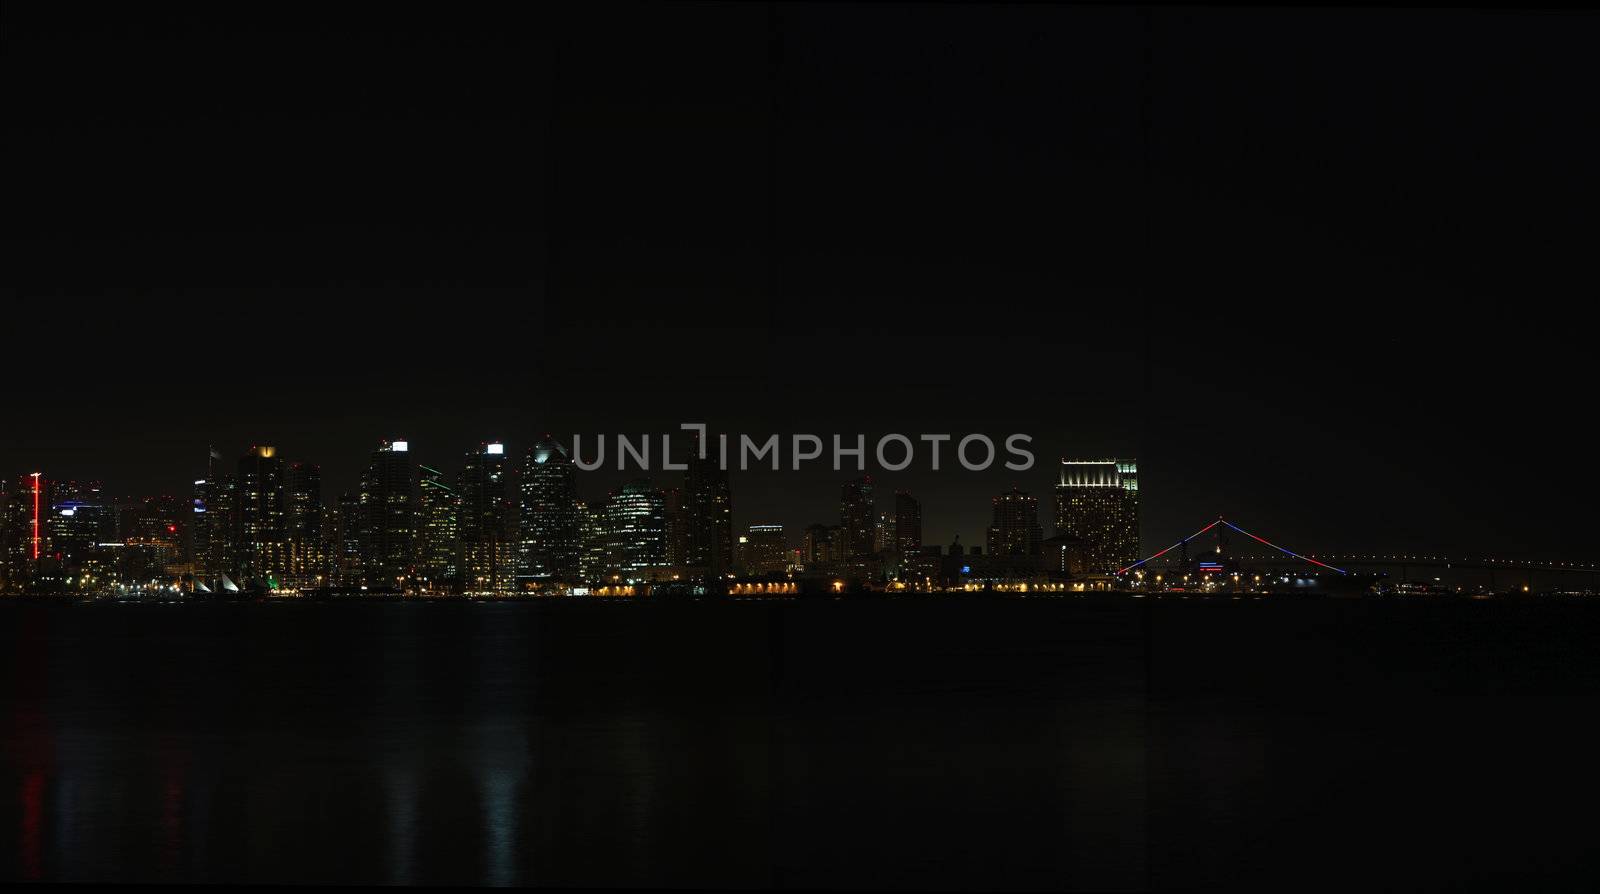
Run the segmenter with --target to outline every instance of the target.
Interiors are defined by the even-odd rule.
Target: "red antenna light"
[[[30,474],[33,479],[33,510],[31,548],[31,559],[38,560],[40,553],[40,503],[41,473],[36,472]]]

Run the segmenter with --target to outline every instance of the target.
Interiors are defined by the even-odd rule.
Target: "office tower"
[[[745,575],[755,576],[778,575],[786,570],[788,562],[787,548],[782,525],[750,525],[745,536],[740,537],[742,570]]]
[[[547,434],[527,452],[520,484],[521,492],[519,578],[530,581],[546,582],[551,581],[569,582],[577,578],[580,552],[580,524],[577,512],[576,469],[564,448]]]
[[[686,463],[684,497],[687,516],[687,549],[683,565],[703,570],[708,577],[722,577],[732,569],[732,519],[731,496],[728,474],[717,457],[711,456],[702,459],[699,455],[699,445],[697,440]]]
[[[689,519],[685,496],[683,488],[667,488],[662,490],[664,509],[664,522],[666,530],[665,564],[669,567],[680,568],[686,565],[689,552]]]
[[[988,530],[988,554],[1008,561],[1004,563],[1014,569],[1035,565],[1041,549],[1042,529],[1038,519],[1038,500],[1014,486],[1011,490],[992,499],[992,523]]]
[[[1137,462],[1131,459],[1113,459],[1084,461],[1063,459],[1056,491],[1056,534],[1074,538],[1082,552],[1084,570],[1090,573],[1112,572],[1138,559],[1140,547]]]
[[[874,523],[874,553],[879,555],[893,556],[896,551],[896,535],[895,516],[889,512],[879,512]]]
[[[0,522],[0,564],[4,565],[3,576],[7,592],[25,592],[31,589],[38,570],[39,558],[46,550],[44,539],[47,529],[44,521],[49,505],[49,482],[41,473],[21,475],[13,480]]]
[[[605,525],[610,547],[607,565],[626,581],[645,580],[649,571],[665,565],[666,532],[664,514],[664,502],[660,493],[647,478],[626,483],[611,495],[606,505]]]
[[[285,496],[283,487],[284,465],[274,447],[257,445],[251,448],[237,463],[234,518],[237,572],[239,585],[254,583],[271,588],[278,587],[286,566]]]
[[[922,548],[922,523],[920,502],[907,491],[898,491],[895,498],[895,536],[896,548],[902,557],[920,556]]]
[[[606,523],[606,503],[591,507],[583,500],[577,502],[577,512],[580,524],[581,547],[579,569],[579,576],[582,581],[594,582],[603,580],[607,573],[610,553],[610,538]]]
[[[93,481],[56,480],[48,484],[47,510],[42,513],[42,542],[48,542],[47,556],[59,564],[62,575],[68,579],[78,576],[88,555],[97,545],[118,539],[115,507],[107,498],[100,483]]]
[[[322,543],[322,500],[320,468],[312,463],[290,462],[284,468],[285,518],[287,553],[287,578],[297,586],[314,586],[320,584],[326,573],[321,555]]]
[[[239,549],[237,537],[236,512],[238,500],[238,475],[229,472],[212,479],[208,486],[208,503],[205,522],[209,532],[209,555],[207,561],[207,569],[210,576],[237,575]]]
[[[512,592],[515,583],[516,539],[508,457],[501,442],[487,442],[467,453],[458,489],[460,504],[457,523],[461,554],[459,565],[464,591],[477,594],[504,594]]]
[[[415,487],[416,475],[409,452],[409,443],[403,440],[384,440],[371,455],[368,466],[362,477],[358,500],[360,509],[359,532],[361,561],[365,585],[374,590],[403,590],[411,572],[416,502]]]
[[[208,520],[211,484],[207,478],[194,480],[189,507],[190,552],[195,578],[205,581],[213,570],[210,566],[212,529]]]
[[[458,529],[459,495],[455,489],[445,483],[445,473],[427,466],[419,466],[418,509],[416,515],[417,573],[420,588],[426,592],[439,594],[451,592],[459,582],[458,565],[459,554]]]
[[[193,485],[190,521],[195,576],[201,587],[206,589],[224,573],[232,573],[230,546],[232,535],[232,488],[223,479],[233,479],[231,475],[219,475],[215,466],[222,456],[213,446],[209,452],[206,475],[194,481]]]
[[[325,510],[323,525],[324,549],[328,579],[334,586],[353,587],[361,585],[364,579],[362,563],[363,537],[363,508],[359,497],[351,493],[342,493],[334,504]]]
[[[843,561],[870,557],[874,553],[875,526],[876,514],[873,499],[873,486],[871,477],[864,477],[845,484],[842,489],[841,504],[841,525],[843,536],[843,544],[836,544],[835,559]]]

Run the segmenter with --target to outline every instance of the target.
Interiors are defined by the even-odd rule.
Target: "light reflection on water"
[[[11,630],[0,796],[14,823],[0,853],[7,879],[731,887],[1136,888],[1173,880],[1227,883],[1313,856],[1352,821],[1397,833],[1364,847],[1418,849],[1442,860],[1461,842],[1511,862],[1524,833],[1555,849],[1575,832],[1540,820],[1523,785],[1495,788],[1480,762],[1453,763],[1463,739],[1509,754],[1536,740],[1546,774],[1595,741],[1568,722],[1600,689],[1586,618],[1555,618],[1534,652],[1507,654],[1503,618],[1370,616],[1366,607],[1206,608],[1157,625],[1142,604],[1014,603],[927,606],[830,604],[538,607],[527,605],[218,606],[159,613],[136,607],[4,606]],[[1527,832],[1485,832],[1485,817],[1407,801],[1404,838],[1394,813],[1369,809],[1404,792],[1427,793],[1441,805],[1466,774],[1476,773],[1479,803],[1518,813]],[[1517,735],[1488,739],[1480,718],[1519,704]],[[1595,776],[1564,769],[1546,783],[1579,794],[1600,792]]]

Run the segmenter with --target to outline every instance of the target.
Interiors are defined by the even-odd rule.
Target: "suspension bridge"
[[[1533,572],[1588,575],[1600,583],[1600,564],[1581,562],[1395,553],[1351,553],[1331,554],[1297,552],[1250,531],[1224,517],[1220,517],[1158,552],[1118,569],[1114,575],[1119,578],[1135,572],[1178,550],[1184,550],[1181,561],[1188,563],[1186,546],[1207,533],[1220,529],[1234,532],[1270,550],[1263,553],[1231,553],[1226,561],[1199,561],[1195,570],[1203,574],[1220,574],[1246,563],[1261,569],[1287,567],[1316,568],[1316,573],[1349,577],[1364,573],[1375,576],[1379,570],[1398,568],[1402,579],[1408,577],[1413,569],[1487,572],[1491,586],[1496,582],[1496,572],[1509,572],[1531,585]]]

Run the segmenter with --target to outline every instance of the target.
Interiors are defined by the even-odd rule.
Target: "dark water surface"
[[[1595,842],[1600,805],[1600,603],[1068,599],[982,600],[957,597],[849,602],[210,605],[206,606],[0,605],[6,664],[0,766],[0,861],[7,879],[849,888],[1028,889],[1181,887],[1202,884],[1449,886],[1527,882],[1581,886],[1600,878]]]

